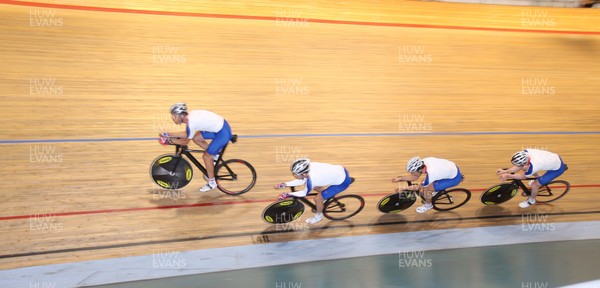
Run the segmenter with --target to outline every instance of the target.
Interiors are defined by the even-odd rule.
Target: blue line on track
[[[252,139],[276,138],[333,137],[408,137],[431,136],[471,136],[494,135],[600,135],[600,131],[538,131],[540,132],[531,131],[488,132],[482,131],[480,132],[441,132],[391,133],[340,133],[318,134],[269,134],[247,135],[240,135],[239,138]],[[9,140],[0,140],[0,144],[24,144],[47,143],[70,143],[93,142],[118,142],[141,141],[154,141],[158,138],[91,138],[89,139],[31,139]]]

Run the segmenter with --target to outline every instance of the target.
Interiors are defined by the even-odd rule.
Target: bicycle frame
[[[317,208],[315,203],[305,197],[311,196],[315,196],[319,193],[315,193],[313,192],[308,194],[303,197],[295,197],[291,196],[294,198],[294,201],[299,201],[303,203],[309,207],[314,211],[316,211]],[[331,198],[326,200],[324,203],[324,206],[328,200],[329,202],[331,199],[335,199],[335,196]],[[336,201],[337,203],[337,200],[333,200],[331,201]],[[326,207],[324,207],[324,211]],[[296,190],[291,190],[294,191]]]
[[[419,190],[403,190],[397,193],[405,193],[406,195],[406,191],[409,191],[409,197],[412,197],[412,195],[417,194],[423,201],[427,201],[423,191],[421,189]],[[437,199],[438,201],[443,200],[447,200],[451,202],[452,201],[446,193],[445,195],[446,189],[444,189],[440,191],[435,191],[431,193],[436,193],[440,195]],[[410,181],[403,181],[406,182],[408,186],[412,186],[414,184]],[[432,202],[435,195],[432,194],[432,198],[431,196]]]
[[[175,155],[185,155],[204,175],[208,176],[207,170],[202,163],[195,158],[192,153],[204,153],[206,150],[194,149],[190,149],[185,145],[175,144],[171,144],[176,146],[176,150]],[[228,146],[229,145],[225,145],[225,146],[220,153],[215,163],[215,168],[221,162],[231,175],[233,175],[233,171],[229,167],[222,158]],[[178,166],[179,158],[175,164],[175,166]]]
[[[519,188],[521,188],[524,193],[528,196],[532,195],[531,194],[531,190],[525,185],[521,179],[513,179],[512,184],[516,184]],[[522,179],[525,180],[537,180],[537,178],[525,178],[527,179]]]
[[[411,196],[415,194],[416,194],[423,200],[425,200],[425,196],[422,190],[423,188],[422,186],[421,189],[417,190],[407,190],[409,189],[402,190],[398,193],[404,193],[407,191],[411,192],[410,193],[409,195]],[[403,179],[403,182],[406,182],[408,186],[412,186],[414,184],[410,181],[404,181]],[[442,191],[437,191],[440,192],[444,192]]]
[[[316,193],[310,193],[303,197],[294,197],[294,199],[302,202],[306,205],[310,207],[312,210],[316,210],[316,204],[311,201],[305,197],[311,196],[315,196],[318,194]]]
[[[311,209],[316,210],[316,204],[312,203],[309,199],[306,199],[306,197],[311,196],[315,196],[318,194],[313,192],[312,193],[308,193],[308,194],[302,197],[298,197],[292,196],[294,199],[294,201],[299,201],[305,204],[311,208]],[[292,186],[289,187],[292,193],[296,191],[296,187]]]

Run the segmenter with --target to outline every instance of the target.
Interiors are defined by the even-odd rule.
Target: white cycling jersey
[[[206,110],[191,110],[188,115],[188,121],[186,130],[188,134],[188,138],[192,139],[197,131],[210,132],[218,133],[223,127],[225,119],[221,116],[213,112]]]
[[[530,176],[540,171],[547,171],[558,170],[561,166],[562,162],[558,154],[553,153],[548,151],[535,149],[526,149],[530,158],[530,162],[531,166],[527,171],[526,176]]]
[[[452,179],[456,177],[458,172],[458,168],[454,162],[445,159],[435,158],[433,157],[423,158],[423,162],[425,163],[427,175],[428,183],[424,183],[427,185],[436,181],[444,179]]]
[[[342,184],[346,178],[346,172],[344,166],[317,162],[311,162],[310,165],[309,178],[300,180],[300,179],[293,180],[285,183],[286,186],[298,186],[306,184],[302,190],[290,193],[288,193],[296,197],[304,197],[315,187],[329,186]]]

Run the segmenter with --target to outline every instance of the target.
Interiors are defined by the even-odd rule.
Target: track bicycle
[[[262,214],[262,218],[267,222],[273,224],[278,224],[287,223],[295,220],[302,216],[305,210],[305,206],[311,207],[313,213],[316,212],[316,205],[305,197],[310,196],[316,196],[317,192],[312,192],[303,197],[292,197],[292,199],[287,199],[274,202],[265,208]],[[323,212],[324,217],[331,220],[343,220],[354,216],[360,212],[364,207],[365,203],[364,198],[358,195],[351,194],[341,195],[339,194],[325,201]],[[290,187],[291,191],[295,192],[295,187]],[[353,183],[355,179],[351,178]]]
[[[531,196],[531,189],[526,186],[521,179],[513,179],[509,182],[508,182],[492,186],[482,193],[481,198],[481,202],[486,205],[495,205],[503,203],[513,198],[517,193],[521,189],[526,196]],[[540,187],[536,199],[536,203],[549,203],[557,200],[565,196],[570,190],[571,184],[564,180],[554,180]],[[523,180],[526,180],[534,181],[538,178],[530,177]]]
[[[150,169],[150,174],[153,182],[161,188],[171,190],[183,188],[190,183],[193,177],[193,169],[188,159],[203,173],[205,180],[209,179],[206,168],[194,157],[193,153],[202,153],[206,151],[202,150],[189,149],[186,145],[172,144],[167,144],[175,146],[175,154],[165,154],[158,157],[152,162]],[[230,195],[239,195],[248,192],[255,185],[257,177],[255,169],[249,162],[239,159],[234,159],[224,160],[224,155],[228,144],[222,150],[215,162],[215,179],[218,185],[218,189],[223,192]],[[238,136],[234,134],[229,142],[236,143]]]
[[[425,197],[419,192],[411,190],[403,190],[383,197],[378,203],[377,206],[378,210],[384,213],[396,213],[407,209],[415,203],[419,197],[425,202]],[[471,193],[468,189],[462,188],[454,188],[435,192],[432,198],[433,209],[439,211],[447,211],[455,209],[462,206],[468,202],[471,197]],[[409,186],[413,185],[411,181],[406,181]]]

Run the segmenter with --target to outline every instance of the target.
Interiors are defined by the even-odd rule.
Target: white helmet
[[[171,106],[170,111],[171,114],[179,115],[183,113],[187,113],[188,112],[186,103],[176,103]]]
[[[293,162],[291,166],[291,172],[296,175],[299,175],[304,173],[308,173],[310,170],[310,159],[306,158],[300,158]]]
[[[528,163],[529,157],[528,152],[524,150],[525,151],[520,151],[515,153],[511,158],[511,161],[513,165],[518,166],[523,166]]]
[[[418,171],[424,164],[423,160],[418,156],[415,156],[408,161],[406,168],[407,171],[412,173]]]

